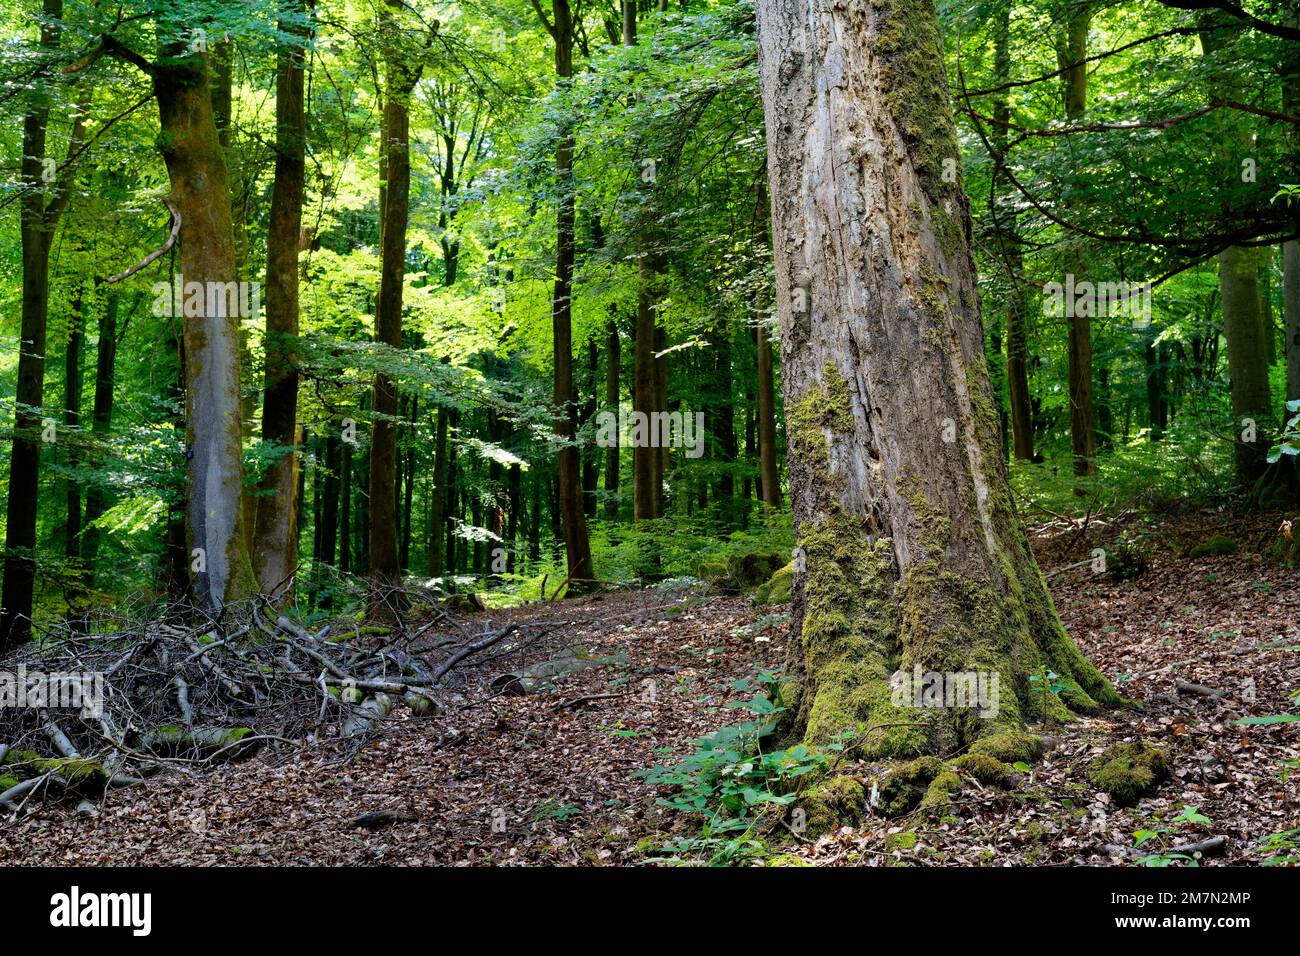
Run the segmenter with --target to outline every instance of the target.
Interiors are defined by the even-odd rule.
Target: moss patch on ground
[[[1169,776],[1168,757],[1162,749],[1140,741],[1109,746],[1090,766],[1088,776],[1093,785],[1110,795],[1114,804],[1121,807],[1134,805],[1140,800],[1155,793],[1159,786]]]

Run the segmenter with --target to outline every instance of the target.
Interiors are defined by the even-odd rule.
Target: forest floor
[[[665,862],[652,848],[698,829],[698,823],[658,805],[660,791],[637,774],[744,714],[724,705],[745,696],[732,685],[784,660],[786,635],[778,607],[754,608],[749,600],[660,587],[466,616],[476,634],[513,622],[524,626],[519,641],[463,667],[441,714],[416,718],[401,707],[362,743],[335,741],[293,751],[267,749],[252,758],[203,771],[173,770],[107,796],[92,816],[52,802],[36,805],[17,821],[0,821],[0,864],[626,865]],[[1205,858],[1205,865],[1262,863],[1261,839],[1300,824],[1300,787],[1283,779],[1285,763],[1300,758],[1300,725],[1236,727],[1236,718],[1294,710],[1290,696],[1300,685],[1300,574],[1266,564],[1258,554],[1276,533],[1282,516],[1199,512],[1144,526],[1149,570],[1118,584],[1083,567],[1065,570],[1122,529],[1095,524],[1083,533],[1039,528],[1032,538],[1065,625],[1084,651],[1141,709],[1114,711],[1049,729],[1060,742],[1008,791],[967,787],[942,822],[874,817],[811,841],[782,834],[771,852],[785,861],[840,865],[1130,864],[1161,846],[1225,835],[1225,852]],[[1086,767],[1107,745],[1142,737],[1169,748],[1173,775],[1155,796],[1121,810],[1087,782]],[[610,662],[573,674],[547,693],[507,696],[491,689],[492,677],[576,648]],[[1239,544],[1236,554],[1191,559],[1182,553],[1217,534],[1230,534]],[[1178,692],[1180,680],[1223,690],[1219,698]],[[846,768],[865,782],[878,775],[884,765],[860,764]],[[1133,854],[1135,830],[1167,830]],[[1210,822],[1174,821],[1189,805]]]

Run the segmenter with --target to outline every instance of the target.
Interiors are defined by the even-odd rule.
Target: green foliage
[[[1171,821],[1172,826],[1155,826],[1135,831],[1133,835],[1135,848],[1164,845],[1168,843],[1170,836],[1188,825],[1210,825],[1212,821],[1200,812],[1198,807],[1186,806],[1180,814]],[[1161,868],[1167,867],[1177,862],[1182,862],[1191,867],[1199,866],[1198,858],[1185,853],[1158,851],[1141,857],[1137,862],[1138,866]]]
[[[757,718],[727,727],[694,742],[696,750],[678,762],[639,772],[649,783],[672,791],[657,802],[662,806],[704,819],[700,836],[676,840],[664,849],[673,854],[705,854],[711,863],[729,863],[761,853],[762,846],[752,839],[753,828],[764,813],[790,806],[814,776],[824,774],[842,745],[837,743],[822,749],[799,744],[783,750],[765,751],[761,743],[775,721],[786,709],[780,699],[778,675],[761,671],[756,683],[741,679],[732,685],[738,691],[763,690],[746,700],[730,703],[729,707],[748,710]]]

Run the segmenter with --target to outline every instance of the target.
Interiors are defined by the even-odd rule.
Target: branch
[[[70,74],[84,71],[105,55],[121,60],[135,66],[148,76],[155,77],[158,68],[150,61],[135,51],[126,46],[109,34],[104,34],[85,55],[62,69],[63,74]]]
[[[1217,9],[1243,21],[1256,31],[1295,42],[1300,42],[1300,29],[1288,26],[1276,24],[1258,18],[1247,12],[1240,6],[1227,0],[1158,0],[1162,5],[1181,10],[1200,10]]]
[[[172,223],[170,234],[164,244],[135,265],[120,273],[103,280],[105,284],[111,284],[119,282],[139,272],[168,252],[174,245],[178,237],[181,224],[181,214],[168,198],[159,199],[171,213]]]
[[[553,39],[557,39],[556,29],[547,18],[538,0],[531,0],[532,5],[546,31]]]

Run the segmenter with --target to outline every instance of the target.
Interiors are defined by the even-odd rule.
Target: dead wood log
[[[159,755],[174,755],[188,754],[211,755],[218,752],[229,753],[228,759],[234,759],[252,752],[256,747],[255,742],[244,743],[253,733],[250,727],[222,727],[200,726],[189,729],[176,726],[163,726],[146,732],[141,738],[140,745],[145,751]]]
[[[1227,692],[1223,690],[1185,681],[1179,681],[1176,685],[1176,690],[1181,694],[1189,694],[1202,696],[1217,700]]]
[[[468,645],[455,653],[434,672],[433,683],[438,683],[451,670],[468,657],[485,649],[497,643],[501,640],[519,630],[519,624],[510,624],[504,628]]]
[[[388,716],[392,709],[392,699],[388,694],[378,693],[365,699],[349,716],[343,725],[343,735],[349,737],[358,735],[370,729],[376,721]]]
[[[570,654],[499,675],[492,680],[490,686],[494,689],[513,696],[520,696],[544,690],[561,680],[587,669],[626,661],[626,655],[619,653],[607,657],[593,658]]]
[[[397,823],[410,822],[417,822],[417,818],[412,815],[386,810],[382,810],[363,814],[351,820],[347,825],[350,830],[359,828],[374,831]]]

